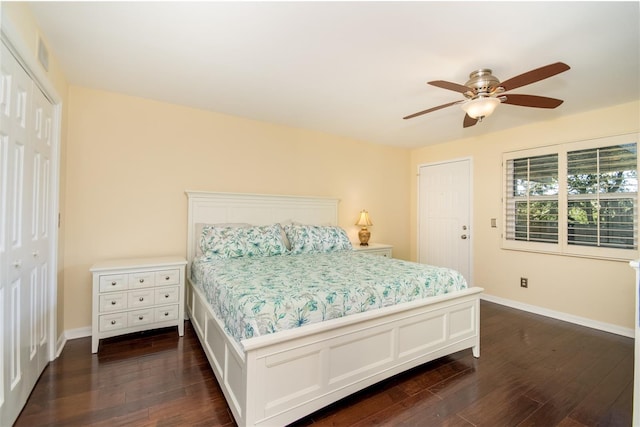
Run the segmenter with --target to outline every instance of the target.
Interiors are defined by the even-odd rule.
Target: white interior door
[[[42,93],[6,47],[2,44],[0,72],[0,317],[2,324],[0,328],[0,359],[2,363],[0,398],[0,425],[11,425],[16,419],[36,382],[49,360],[49,322],[51,310],[49,297],[53,286],[52,246],[51,215],[56,215],[51,208],[51,191],[54,181],[52,159],[53,106]]]
[[[419,262],[427,264],[452,268],[461,272],[468,282],[472,284],[471,256],[471,159],[464,159],[454,161],[420,166],[419,170],[418,237],[418,254]]]

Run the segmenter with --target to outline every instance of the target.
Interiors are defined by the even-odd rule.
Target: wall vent
[[[47,49],[42,39],[43,38],[38,37],[37,55],[38,59],[38,60],[46,72],[49,70],[49,54]]]

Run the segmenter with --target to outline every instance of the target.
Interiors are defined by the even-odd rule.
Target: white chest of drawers
[[[181,337],[184,333],[184,297],[186,260],[182,257],[160,257],[156,258],[128,259],[114,260],[97,263],[90,269],[93,277],[92,340],[92,354],[97,352],[100,339],[150,329],[173,326],[178,326],[178,332]]]

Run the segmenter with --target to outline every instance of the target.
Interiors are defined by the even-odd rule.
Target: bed
[[[226,309],[211,302],[213,297],[201,283],[198,261],[202,256],[201,245],[204,224],[215,224],[217,228],[228,225],[248,224],[266,228],[274,224],[318,224],[328,228],[338,223],[338,200],[331,198],[224,193],[187,191],[188,203],[188,223],[187,254],[188,258],[186,300],[187,312],[237,424],[241,426],[267,426],[286,425],[359,390],[418,365],[461,350],[470,349],[475,357],[479,357],[479,300],[482,289],[474,287],[448,288],[439,296],[401,299],[399,304],[375,306],[371,309],[356,309],[354,314],[329,316],[326,310],[313,310],[315,315],[321,312],[326,321],[310,322],[300,327],[273,329],[273,320],[265,321],[267,332],[259,321],[243,320],[232,326],[218,314]],[[345,256],[354,256],[354,262],[374,262],[375,255],[357,254],[345,252]],[[336,274],[340,274],[336,253],[326,254],[323,262],[335,266]],[[267,257],[274,262],[281,258],[288,262],[299,255]],[[233,269],[233,263],[223,266],[224,271]],[[387,295],[382,292],[366,290],[377,295]],[[234,259],[235,263],[256,260]],[[232,304],[232,312],[240,311]],[[192,279],[192,272],[199,280]]]

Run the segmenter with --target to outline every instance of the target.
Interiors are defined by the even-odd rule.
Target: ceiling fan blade
[[[433,81],[428,82],[428,84],[441,88],[454,91],[460,93],[473,92],[473,89],[469,87],[455,83],[445,81],[441,80]]]
[[[563,103],[563,100],[553,98],[531,95],[526,95],[507,94],[503,95],[506,99],[501,102],[508,104],[527,107],[543,108],[552,109],[557,107]]]
[[[422,111],[415,113],[405,117],[403,117],[404,120],[412,118],[431,112],[451,106],[462,102],[464,101],[453,101],[455,102],[448,103]]]
[[[514,77],[499,84],[507,91],[523,86],[545,79],[570,69],[568,65],[561,62],[550,64],[530,71]]]
[[[468,114],[465,114],[465,115],[463,123],[463,128],[466,128],[475,125],[478,121],[478,119],[470,117]]]

